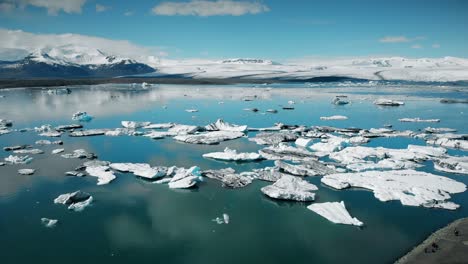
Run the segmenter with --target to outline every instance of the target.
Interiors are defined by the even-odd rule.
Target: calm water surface
[[[64,177],[64,173],[84,162],[49,154],[56,146],[43,146],[46,154],[36,155],[30,165],[11,165],[0,167],[0,263],[254,263],[391,263],[435,230],[455,219],[468,216],[468,192],[454,195],[452,200],[462,206],[459,210],[451,211],[402,206],[399,201],[383,203],[374,198],[372,192],[364,190],[333,190],[320,184],[320,177],[307,179],[318,186],[317,202],[344,201],[350,213],[365,223],[364,228],[333,224],[305,207],[309,204],[274,201],[265,197],[259,189],[269,183],[257,181],[243,189],[232,190],[221,188],[220,183],[207,179],[194,190],[171,190],[165,185],[152,184],[128,174],[116,173],[117,179],[108,185],[97,186],[95,177]],[[165,122],[205,125],[220,118],[232,123],[260,127],[271,126],[275,123],[370,128],[392,123],[395,129],[422,129],[428,126],[457,128],[459,133],[468,133],[468,104],[439,104],[441,98],[468,98],[467,88],[458,86],[347,84],[296,84],[263,86],[246,85],[228,86],[191,86],[161,85],[145,90],[133,89],[123,85],[106,85],[86,87],[71,87],[73,92],[67,95],[50,95],[39,89],[0,90],[0,118],[14,120],[14,128],[36,127],[44,124],[59,125],[73,123],[70,116],[77,111],[86,111],[96,118],[84,124],[86,128],[117,128],[122,120]],[[200,156],[206,152],[221,151],[227,146],[242,151],[256,151],[262,147],[243,138],[211,146],[182,144],[170,139],[154,140],[144,137],[94,137],[72,138],[64,134],[61,139],[67,152],[80,148],[96,153],[100,159],[115,162],[146,162],[153,165],[190,167],[196,165],[204,169],[234,168],[239,172],[273,165],[271,161],[235,164],[204,159]],[[82,212],[70,212],[63,206],[53,204],[53,199],[60,194],[79,190],[91,193],[95,199],[94,204]],[[33,143],[41,138],[35,132],[15,133],[0,136],[0,146]],[[425,144],[423,140],[404,138],[374,139],[367,145],[394,148],[406,148],[408,144]],[[371,104],[375,98],[391,98],[405,101],[406,106],[383,108]],[[401,123],[397,120],[404,117],[441,118],[441,123]],[[432,163],[428,162],[421,170],[449,177],[468,184],[468,176],[434,172]],[[336,94],[347,94],[352,103],[345,106],[334,106],[330,102]],[[43,217],[59,219],[59,224],[53,229],[43,227],[39,221]],[[211,220],[223,214],[228,213],[232,221],[227,225],[219,225]],[[343,121],[321,121],[319,116],[346,115],[350,119]],[[33,176],[18,175],[17,170],[24,167],[38,169]],[[296,101],[294,111],[280,110],[290,100]],[[247,95],[258,95],[256,100],[248,102],[240,100]],[[261,109],[257,114],[242,110],[250,107]],[[264,114],[268,108],[279,109],[278,114]],[[452,155],[467,155],[462,151],[448,150]],[[199,113],[185,113],[187,108],[197,108]],[[10,154],[0,150],[0,159]]]

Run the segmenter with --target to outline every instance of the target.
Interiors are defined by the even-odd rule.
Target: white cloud
[[[5,12],[9,12],[18,9],[23,9],[30,6],[42,8],[46,8],[49,15],[57,15],[61,11],[71,14],[72,13],[81,13],[83,5],[85,4],[87,0],[3,0],[0,4],[0,11]]]
[[[168,55],[164,48],[143,46],[135,44],[125,40],[116,40],[77,34],[37,34],[26,32],[19,30],[9,30],[0,28],[0,48],[4,51],[9,49],[18,53],[20,49],[29,53],[39,49],[63,46],[68,45],[73,45],[94,48],[98,49],[106,53],[134,59],[143,62],[148,62],[150,56],[166,56]]]
[[[440,44],[434,43],[432,46],[432,48],[439,48],[442,46]]]
[[[221,16],[226,15],[239,16],[247,14],[256,14],[270,11],[269,7],[259,2],[238,1],[226,0],[218,0],[214,1],[202,0],[192,0],[188,2],[163,2],[159,4],[152,9],[153,14],[159,15],[170,16],[178,15],[185,16]]]
[[[379,42],[386,43],[403,43],[416,41],[425,39],[426,38],[422,36],[412,37],[414,38],[409,38],[405,36],[387,36],[380,39],[379,38]]]
[[[410,47],[414,49],[419,49],[424,48],[422,46],[418,44],[415,44]]]
[[[96,4],[95,8],[96,10],[96,12],[104,12],[110,9],[110,6],[100,5],[102,4]]]

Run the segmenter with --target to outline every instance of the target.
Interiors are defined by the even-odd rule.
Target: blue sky
[[[282,60],[310,57],[395,56],[420,57],[438,57],[447,56],[468,57],[468,1],[458,0],[355,0],[326,0],[270,0],[256,1],[252,0],[232,1],[224,0],[223,10],[218,10],[221,5],[214,0],[205,0],[197,3],[207,4],[196,10],[197,0],[164,1],[146,0],[131,1],[81,0],[0,0],[0,28],[20,30],[37,34],[53,34],[72,33],[113,39],[126,40],[141,46],[158,47],[171,58],[194,58],[257,57]],[[182,5],[171,5],[166,2],[177,3]]]

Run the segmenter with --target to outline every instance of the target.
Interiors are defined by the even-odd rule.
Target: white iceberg
[[[278,168],[274,167],[265,167],[267,168],[255,169],[254,169],[252,173],[252,177],[259,180],[271,182],[275,182],[283,176],[286,175],[278,170]]]
[[[262,159],[261,155],[257,153],[239,153],[235,150],[229,149],[231,148],[226,147],[223,152],[216,152],[208,153],[201,155],[205,158],[210,158],[219,160],[230,161],[254,161]]]
[[[121,121],[121,125],[126,128],[134,129],[141,128],[147,126],[151,124],[151,122],[145,122],[127,121]]]
[[[111,170],[110,171],[108,166],[95,166],[91,167],[86,167],[86,173],[90,176],[97,177],[98,179],[97,185],[104,185],[109,183],[115,179],[116,177],[112,171]]]
[[[188,169],[180,168],[174,169],[174,175],[170,181],[168,183],[169,188],[176,189],[183,189],[190,188],[194,186],[199,182],[202,181],[202,177],[200,172],[200,168],[196,166],[194,166]],[[172,174],[169,172],[168,170],[168,174]]]
[[[255,137],[251,138],[249,138],[249,140],[255,142],[256,144],[263,145],[275,145],[284,142],[294,141],[298,138],[297,134],[290,132],[261,132],[263,133],[258,133]]]
[[[79,111],[79,112],[74,113],[72,117],[72,120],[75,120],[83,122],[88,122],[92,120],[94,118],[86,112]]]
[[[440,122],[440,119],[422,119],[418,117],[416,118],[402,118],[398,120],[401,122],[423,122],[436,123]]]
[[[449,156],[445,157],[434,160],[434,169],[440,171],[452,173],[463,174],[468,174],[468,157],[466,156],[458,157],[452,156]]]
[[[45,152],[39,149],[20,149],[18,150],[14,150],[13,153],[18,154],[31,154],[35,155],[38,154],[42,154]]]
[[[184,111],[191,113],[199,112],[198,111],[198,109],[187,109]]]
[[[285,200],[301,201],[302,202],[314,201],[316,195],[311,192],[319,189],[316,186],[300,178],[288,175],[285,175],[278,180],[274,184],[263,187],[261,190],[264,194],[271,198]]]
[[[232,131],[243,132],[247,131],[247,126],[245,125],[240,126],[238,125],[231,124],[222,120],[223,119],[218,119],[217,121],[206,126],[205,127],[206,130],[211,131]]]
[[[446,177],[438,176],[433,174],[412,170],[397,170],[395,171],[371,171],[352,173],[342,173],[327,175],[320,179],[322,183],[336,189],[343,189],[351,187],[362,188],[368,189],[373,191],[376,198],[382,201],[400,200],[403,205],[414,206],[421,206],[431,208],[438,208],[454,210],[460,206],[448,200],[451,194],[464,192],[466,189],[466,185]]]
[[[449,133],[458,131],[456,129],[448,128],[438,128],[428,127],[423,130],[427,133],[432,133],[436,134],[441,133]]]
[[[86,158],[90,159],[95,158],[95,155],[92,153],[88,153],[86,150],[82,149],[79,149],[75,150],[71,153],[62,154],[61,157],[66,158],[77,158],[81,159]]]
[[[52,130],[54,131],[50,131],[44,132],[39,134],[39,136],[50,137],[61,137],[62,133],[63,132],[56,131]]]
[[[91,136],[106,135],[104,134],[110,130],[106,129],[89,129],[87,130],[77,130],[70,133],[69,136],[74,137],[80,137]]]
[[[378,99],[373,102],[375,105],[386,106],[397,106],[404,105],[404,102],[392,100],[390,99]]]
[[[108,166],[114,170],[115,170],[123,172],[131,172],[136,176],[137,176],[148,179],[155,179],[160,178],[166,176],[167,170],[167,168],[161,167],[152,167],[148,164],[144,163],[113,163]]]
[[[52,152],[50,153],[54,154],[58,154],[64,152],[65,149],[61,148],[56,149],[52,150]]]
[[[194,144],[217,144],[224,141],[236,139],[244,136],[245,134],[241,132],[231,131],[211,131],[213,132],[208,132],[197,134],[179,135],[174,137],[175,140],[187,143]]]
[[[169,129],[168,128],[168,132],[174,133],[179,135],[192,134],[200,130],[200,127],[196,126],[186,125],[176,124],[178,125],[175,125]]]
[[[93,200],[93,197],[88,193],[80,191],[75,191],[77,192],[63,194],[58,196],[54,201],[55,204],[59,204],[68,205],[68,209],[71,210],[77,211],[81,211],[83,210],[91,204]]]
[[[222,187],[227,188],[240,188],[244,187],[248,185],[252,182],[251,178],[242,174],[236,174],[234,169],[230,168],[224,168],[226,169],[214,170],[207,170],[202,172],[202,175],[209,178],[218,180],[222,182]]]
[[[308,176],[323,176],[323,175],[335,173],[334,169],[327,166],[319,161],[313,160],[304,161],[300,164],[291,164],[283,162],[279,160],[275,160],[275,166],[280,170],[293,175],[305,177]]]
[[[35,173],[35,169],[19,169],[18,172],[18,174],[23,175],[31,175]]]
[[[334,202],[316,203],[312,204],[307,207],[308,209],[313,211],[318,214],[330,221],[337,224],[342,224],[359,226],[363,226],[363,223],[356,218],[351,216],[347,210],[343,201],[339,202]]]
[[[301,138],[303,137],[296,139],[295,144],[297,146],[306,148],[304,147],[306,147],[314,140],[310,138]]]
[[[58,222],[58,220],[54,219],[45,218],[41,218],[41,222],[44,226],[48,228],[52,228],[56,226]]]
[[[468,150],[468,140],[454,139],[449,138],[445,137],[441,137],[443,138],[432,139],[427,141],[428,144],[437,145],[448,148],[466,150]]]
[[[26,155],[27,156],[17,156],[11,155],[5,158],[4,157],[4,161],[11,164],[25,164],[30,163],[33,159],[33,158]]]
[[[142,136],[147,137],[154,139],[162,139],[168,136],[175,136],[178,134],[173,132],[157,131],[150,131],[152,132],[147,133]]]
[[[59,140],[55,141],[45,140],[39,140],[34,143],[37,145],[62,145],[63,143],[63,141]]]
[[[288,145],[282,142],[281,144],[264,148],[259,151],[260,155],[267,159],[272,160],[284,160],[297,161],[316,160],[317,156],[313,153],[302,148],[298,148]]]
[[[348,117],[340,115],[335,115],[331,116],[328,116],[320,117],[321,120],[347,120],[348,118]]]
[[[167,129],[171,128],[176,124],[174,123],[158,123],[156,124],[150,124],[146,126],[143,127],[143,129]]]

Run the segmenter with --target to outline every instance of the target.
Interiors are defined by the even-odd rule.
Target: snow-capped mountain
[[[46,77],[50,78],[54,77],[67,78],[96,77],[112,77],[147,73],[156,71],[152,67],[128,58],[119,57],[118,55],[108,54],[100,50],[83,46],[66,45],[57,47],[48,47],[36,50],[29,54],[21,60],[13,61],[0,61],[0,78],[39,78]]]

